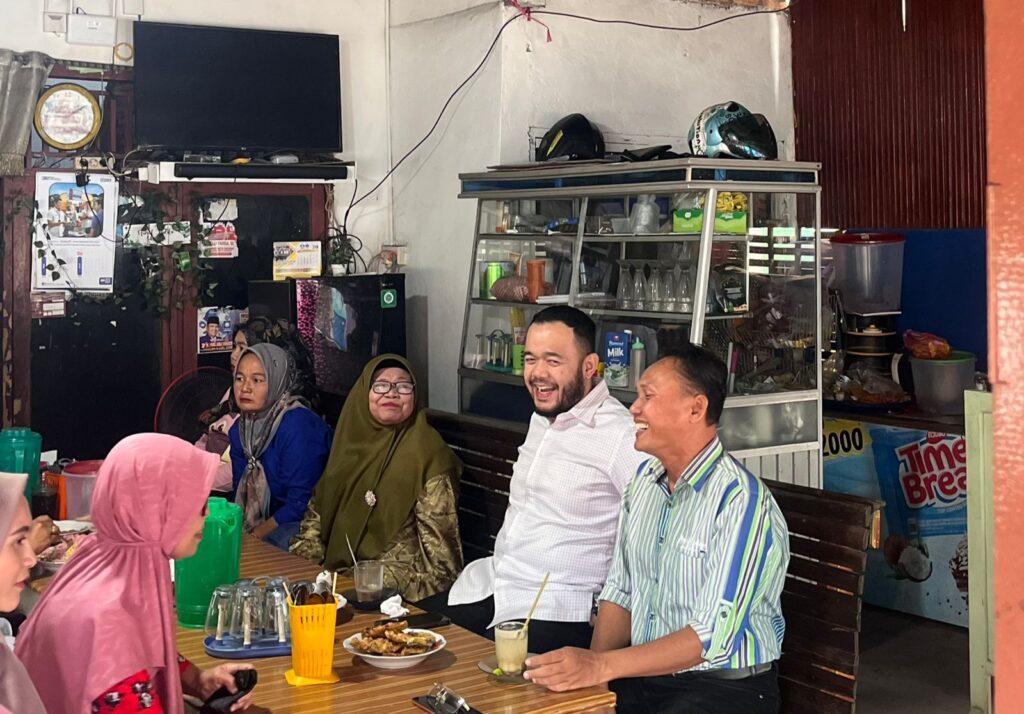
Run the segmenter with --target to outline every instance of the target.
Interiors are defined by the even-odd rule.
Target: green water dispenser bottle
[[[204,628],[210,598],[218,585],[235,582],[239,577],[239,569],[243,520],[242,510],[237,504],[216,497],[208,499],[208,512],[201,541],[197,553],[190,558],[174,561],[175,583],[175,598],[178,621],[181,626],[191,628]]]

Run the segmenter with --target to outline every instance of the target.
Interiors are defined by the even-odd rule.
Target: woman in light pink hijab
[[[223,665],[204,672],[189,664],[180,667],[175,642],[175,617],[168,559],[194,555],[202,535],[208,494],[220,459],[170,435],[140,434],[123,439],[111,450],[100,469],[93,497],[92,515],[97,534],[82,541],[73,557],[51,583],[19,634],[15,650],[36,684],[48,712],[67,714],[89,714],[94,711],[127,712],[144,709],[179,714],[184,710],[182,692],[205,699],[223,684],[235,692],[233,672],[250,665]],[[231,710],[246,708],[251,700],[247,694]],[[137,697],[137,706],[121,707],[122,699]]]
[[[21,593],[28,584],[29,572],[36,562],[35,552],[28,537],[32,521],[28,505],[23,495],[28,476],[0,473],[0,538],[4,538],[0,545],[0,612],[12,612],[18,607]],[[26,670],[4,642],[0,640],[0,712],[15,712],[19,714],[47,714]]]

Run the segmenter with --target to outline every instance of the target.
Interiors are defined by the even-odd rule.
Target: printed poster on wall
[[[879,426],[862,422],[825,419],[824,486],[828,490],[884,501],[881,549],[869,549],[864,594],[865,602],[957,625],[968,626],[966,441],[963,436]]]
[[[42,243],[47,255],[38,257],[39,245],[34,245],[32,279],[32,291],[56,291],[71,288],[87,291],[112,292],[116,237],[116,223],[118,186],[114,178],[108,175],[91,175],[86,186],[77,186],[74,172],[39,172],[36,177],[36,201],[39,213],[34,243]]]
[[[225,259],[238,257],[239,253],[237,236],[234,224],[230,222],[218,222],[213,224],[207,223],[202,224],[202,229],[209,244],[201,249],[201,257],[211,259]]]
[[[197,312],[197,354],[204,354],[230,352],[233,348],[233,335],[237,326],[245,322],[247,318],[247,310],[240,310],[230,306],[224,307],[200,307]]]
[[[306,278],[319,277],[321,273],[321,252],[322,244],[318,241],[296,241],[292,242],[273,242],[273,259],[272,276],[274,280],[283,280],[289,278]]]

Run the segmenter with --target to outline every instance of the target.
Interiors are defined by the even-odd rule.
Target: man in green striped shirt
[[[726,369],[722,361],[702,347],[690,346],[666,352],[643,374],[631,412],[637,427],[636,448],[655,456],[640,468],[624,494],[614,561],[601,596],[601,605],[590,650],[565,648],[528,659],[526,677],[557,692],[610,681],[622,712],[757,714],[778,711],[779,703],[775,661],[779,658],[785,627],[779,602],[789,558],[787,525],[768,488],[724,451],[716,433],[726,394]]]

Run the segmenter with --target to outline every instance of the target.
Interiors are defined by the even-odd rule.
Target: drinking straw
[[[535,611],[549,578],[550,573],[548,571],[545,575],[541,585],[521,631],[520,637],[526,636],[525,635],[528,625]]]
[[[346,541],[352,560],[353,567],[357,564],[357,560],[355,555],[348,536],[346,532]]]

